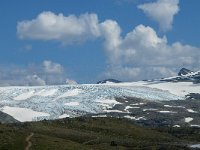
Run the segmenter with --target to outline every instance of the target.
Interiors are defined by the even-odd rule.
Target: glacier
[[[6,107],[20,108],[24,108],[32,110],[38,112],[49,114],[48,116],[36,116],[31,119],[34,121],[45,119],[58,119],[61,115],[72,117],[77,117],[82,115],[91,114],[95,114],[105,112],[109,108],[111,108],[118,103],[115,99],[115,97],[134,97],[141,98],[154,101],[171,100],[176,100],[183,99],[183,97],[173,94],[166,90],[162,90],[157,88],[124,84],[125,85],[117,84],[112,84],[108,85],[104,84],[80,84],[76,85],[63,85],[51,86],[19,87],[0,87],[0,112]],[[13,114],[9,114],[14,117]]]

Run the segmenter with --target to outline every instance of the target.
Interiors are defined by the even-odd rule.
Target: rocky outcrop
[[[13,123],[20,122],[18,121],[11,116],[7,114],[0,111],[0,123]]]
[[[178,76],[186,75],[190,73],[192,73],[194,72],[185,68],[183,68],[179,71]]]
[[[160,81],[173,82],[191,82],[195,83],[193,84],[200,83],[200,71],[197,71],[195,72],[185,68],[183,68],[179,71],[178,75],[179,76],[177,76],[166,78],[161,79]]]
[[[98,81],[97,84],[102,84],[110,82],[115,83],[120,83],[121,81],[113,79],[105,79],[107,80]]]

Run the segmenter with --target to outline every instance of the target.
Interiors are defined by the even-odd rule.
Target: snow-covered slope
[[[148,88],[158,89],[164,92],[168,92],[175,95],[175,97],[171,99],[177,99],[175,98],[179,97],[179,99],[185,99],[188,94],[193,93],[200,93],[200,84],[195,84],[192,82],[172,82],[154,81],[155,82],[149,81],[141,81],[137,82],[131,82],[116,84],[106,84],[109,85],[113,85],[122,87],[125,86],[133,87]]]
[[[167,82],[169,78],[165,78],[166,81],[157,80],[151,81],[127,82],[122,83],[105,82],[105,84],[97,84],[67,85],[51,86],[29,87],[0,87],[0,111],[8,114],[12,116],[16,119],[20,121],[28,121],[44,119],[55,119],[65,117],[63,116],[74,117],[79,116],[87,114],[94,114],[112,111],[107,109],[113,108],[116,104],[120,104],[114,99],[117,97],[133,97],[140,98],[152,101],[173,100],[184,100],[188,94],[193,93],[200,93],[200,85],[192,82],[173,82]],[[193,72],[186,70],[182,70],[181,77],[193,78],[199,76],[199,72]],[[169,79],[174,79],[175,77]]]
[[[27,121],[45,119],[55,119],[59,117],[64,114],[69,116],[74,117],[90,113],[100,113],[105,111],[106,109],[111,108],[118,103],[114,98],[117,97],[136,97],[151,100],[173,100],[182,99],[184,98],[170,92],[146,86],[143,86],[131,83],[132,84],[125,84],[99,85],[71,85],[55,86],[33,87],[0,87],[0,110],[12,116],[16,119],[20,121]]]

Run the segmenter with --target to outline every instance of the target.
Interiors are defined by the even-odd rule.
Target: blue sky
[[[0,7],[0,17],[1,21],[0,36],[0,85],[34,85],[57,84],[63,84],[74,80],[80,83],[94,83],[99,80],[106,78],[114,78],[125,81],[131,81],[175,75],[177,71],[183,67],[196,70],[200,69],[199,67],[200,47],[200,30],[198,29],[200,25],[199,10],[200,1],[176,0],[83,0],[85,1],[77,0],[45,0],[41,1],[29,0],[20,0],[16,1],[10,0],[2,0]],[[48,25],[51,21],[53,17],[53,26]],[[92,23],[95,23],[95,32],[93,29]],[[68,17],[73,14],[72,21]],[[39,20],[39,15],[43,16]]]

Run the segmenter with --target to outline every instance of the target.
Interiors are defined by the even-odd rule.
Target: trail
[[[93,142],[99,140],[100,138],[98,136],[98,138],[91,140],[87,141],[81,144],[90,144],[88,143]]]
[[[27,144],[25,148],[25,150],[30,150],[30,149],[32,145],[31,139],[34,134],[35,133],[32,133],[28,136],[27,136],[25,140]]]

